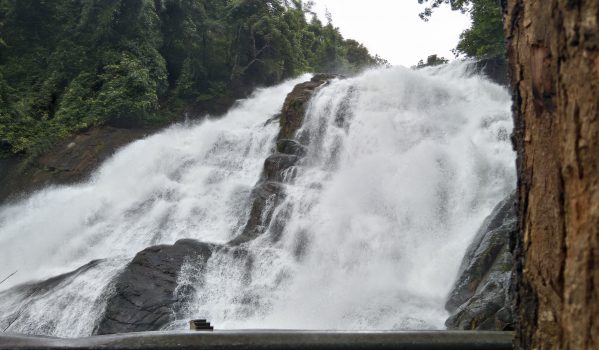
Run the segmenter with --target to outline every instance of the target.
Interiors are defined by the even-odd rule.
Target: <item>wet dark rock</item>
[[[285,202],[285,203],[276,208],[275,212],[273,213],[273,217],[269,226],[269,237],[273,242],[278,242],[281,238],[283,234],[286,224],[291,217],[294,208],[292,202]]]
[[[296,133],[303,124],[303,122],[308,103],[317,88],[327,83],[331,80],[340,76],[329,74],[317,74],[309,81],[295,86],[291,93],[287,96],[283,106],[280,121],[280,132],[276,140],[289,139],[294,139]]]
[[[279,113],[275,115],[267,120],[267,121],[262,125],[267,126],[274,122],[279,121],[281,114]]]
[[[243,244],[260,236],[268,229],[277,206],[282,202],[285,196],[283,183],[292,181],[295,175],[295,167],[305,154],[305,148],[295,138],[297,132],[302,126],[307,107],[311,98],[317,89],[331,80],[340,76],[328,74],[316,74],[310,81],[296,85],[286,98],[279,118],[280,126],[280,131],[277,138],[276,149],[274,153],[266,159],[261,179],[256,185],[251,197],[251,208],[248,220],[241,234],[228,243],[233,246]],[[279,216],[276,225],[276,236],[280,236],[284,228],[283,216]]]
[[[62,283],[67,283],[73,280],[78,276],[94,268],[104,261],[102,258],[97,260],[94,260],[70,272],[59,275],[45,280],[22,284],[17,285],[4,291],[0,292],[0,298],[5,294],[17,294],[22,295],[22,300],[25,300],[35,298],[36,295],[40,295],[53,290]],[[24,304],[23,306],[28,306]]]
[[[37,300],[46,298],[50,294],[56,292],[61,293],[62,286],[69,284],[79,276],[95,268],[105,260],[101,259],[94,260],[70,272],[59,275],[45,280],[20,284],[0,292],[0,300],[6,298],[12,301],[13,305],[18,306],[14,309],[6,314],[0,314],[0,331],[10,332],[13,326],[18,325],[20,320],[29,317],[34,317],[31,313],[36,314],[38,310],[35,310],[35,305],[31,310],[30,306]],[[42,330],[50,331],[56,327],[54,322],[41,319],[36,321]]]
[[[114,293],[109,299],[104,313],[95,329],[94,334],[108,334],[158,330],[176,318],[175,310],[185,297],[177,292],[177,279],[182,266],[187,261],[193,261],[194,266],[201,269],[211,255],[216,246],[212,244],[204,243],[189,239],[177,241],[174,245],[161,245],[147,248],[137,254],[116,279],[114,287]]]
[[[497,205],[491,214],[486,218],[467,251],[461,265],[457,280],[450,294],[445,306],[451,314],[445,325],[450,329],[473,330],[511,330],[513,326],[511,287],[511,275],[514,262],[510,249],[510,237],[517,228],[516,197],[512,194]]]
[[[494,82],[501,85],[505,86],[509,86],[509,80],[507,66],[507,59],[502,55],[490,57],[478,60],[475,64],[477,71],[483,74],[488,78]]]
[[[309,233],[305,230],[300,230],[297,235],[295,239],[293,251],[294,256],[299,262],[303,259],[307,252],[309,247],[310,241]]]
[[[300,158],[299,156],[279,153],[277,153],[270,156],[265,160],[263,173],[263,177],[265,181],[284,182],[290,179],[291,174],[290,173],[291,168],[297,163]]]
[[[283,185],[277,182],[262,182],[256,186],[252,193],[252,206],[250,210],[250,214],[247,222],[241,234],[229,242],[229,245],[235,246],[252,240],[260,236],[265,232],[269,225],[276,207],[284,200],[285,196]]]
[[[336,112],[335,119],[335,125],[340,128],[343,128],[347,133],[349,130],[350,120],[353,119],[353,111],[352,104],[357,100],[358,94],[357,90],[353,86],[349,88],[347,94],[343,98]]]
[[[295,155],[301,157],[305,156],[306,152],[305,147],[295,140],[283,139],[277,141],[276,148],[277,152],[290,155]]]

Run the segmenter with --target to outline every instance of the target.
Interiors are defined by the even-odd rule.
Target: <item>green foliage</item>
[[[431,4],[419,16],[426,21],[432,15],[433,9],[445,4],[449,4],[453,10],[458,10],[464,13],[469,12],[472,22],[471,28],[464,31],[460,36],[460,40],[454,51],[457,57],[462,54],[468,57],[479,58],[501,55],[505,52],[501,5],[499,0],[418,0],[419,4],[427,3]]]
[[[96,76],[89,73],[81,73],[77,78],[73,79],[63,94],[59,107],[56,113],[56,119],[60,124],[71,125],[76,129],[81,129],[96,125],[108,123],[119,126],[135,126],[142,125],[158,107],[157,87],[160,80],[153,77],[149,69],[139,60],[128,54],[124,54],[118,63],[105,66],[102,73]]]
[[[498,0],[476,0],[473,3],[470,13],[472,21],[472,27],[464,31],[460,36],[460,40],[456,48],[456,52],[467,56],[480,58],[494,56],[504,54],[505,50],[502,16],[502,11]]]
[[[450,61],[449,60],[443,57],[439,57],[438,55],[434,54],[428,56],[426,62],[422,60],[420,60],[415,68],[422,68],[431,66],[435,66],[448,63]]]
[[[458,10],[462,12],[462,13],[466,13],[471,2],[475,1],[477,0],[418,0],[418,4],[430,4],[430,6],[426,7],[423,12],[419,14],[420,18],[427,22],[432,15],[434,9],[439,7],[445,4],[449,4],[452,10],[456,11]]]
[[[100,120],[104,119],[119,124],[139,124],[153,111],[158,107],[157,87],[160,81],[157,77],[152,77],[150,69],[146,68],[141,61],[131,56],[124,54],[120,62],[110,65],[104,66],[104,71],[100,76],[103,83],[93,107],[95,114],[99,116]]]
[[[39,153],[57,140],[78,130],[105,124],[129,127],[168,122],[184,109],[197,110],[225,97],[230,99],[242,96],[256,86],[273,84],[307,71],[322,71],[352,73],[370,65],[383,64],[384,60],[371,57],[366,49],[356,41],[344,39],[331,22],[324,26],[312,13],[309,1],[305,5],[298,0],[0,0],[0,151],[11,153]]]

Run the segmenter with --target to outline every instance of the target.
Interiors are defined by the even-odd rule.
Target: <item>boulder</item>
[[[156,331],[175,319],[177,307],[183,302],[190,292],[178,293],[178,286],[177,279],[182,266],[187,261],[193,261],[194,266],[202,269],[216,247],[212,244],[204,243],[189,239],[177,241],[174,245],[160,245],[147,248],[137,254],[116,279],[114,286],[114,291],[107,302],[106,308],[95,329],[93,334],[108,334],[145,331]]]
[[[510,238],[518,229],[516,206],[516,198],[515,193],[499,203],[492,212],[485,220],[468,248],[460,268],[457,280],[449,295],[445,307],[451,314],[445,323],[449,329],[472,330],[505,330],[512,329],[512,316],[511,277],[514,261],[510,248]]]

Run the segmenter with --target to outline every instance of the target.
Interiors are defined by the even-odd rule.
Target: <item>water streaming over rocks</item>
[[[466,248],[486,216],[516,185],[509,136],[511,132],[510,99],[506,89],[468,72],[468,64],[460,63],[415,72],[401,67],[369,71],[355,78],[336,79],[314,88],[303,121],[296,132],[280,131],[276,118],[289,91],[308,76],[260,91],[238,105],[223,118],[190,125],[180,125],[126,147],[104,164],[88,182],[73,186],[48,188],[0,209],[0,277],[19,271],[0,287],[0,327],[15,332],[69,336],[88,335],[102,327],[116,294],[132,286],[123,277],[133,265],[129,263],[136,253],[155,244],[172,244],[183,237],[209,243],[210,253],[179,258],[165,290],[170,303],[159,322],[154,320],[145,328],[184,329],[189,318],[208,318],[216,328],[384,329],[441,329],[447,316],[444,306]],[[160,260],[137,256],[135,261],[141,268]],[[30,282],[77,270],[52,281]],[[252,218],[257,223],[249,235],[243,236]],[[255,218],[256,197],[260,200],[259,218]]]

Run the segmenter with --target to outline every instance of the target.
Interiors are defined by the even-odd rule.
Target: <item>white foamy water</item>
[[[102,305],[106,296],[104,290],[112,279],[138,251],[155,244],[171,244],[182,237],[214,242],[225,242],[234,236],[244,221],[249,194],[261,172],[264,159],[270,154],[279,124],[265,122],[280,112],[285,97],[297,83],[304,81],[310,76],[304,76],[273,88],[259,90],[250,98],[243,101],[222,118],[189,125],[177,125],[158,134],[136,142],[124,148],[103,164],[89,181],[75,186],[52,187],[39,191],[23,201],[0,208],[0,280],[17,270],[15,275],[0,285],[0,331],[10,325],[8,331],[63,336],[90,335],[99,312],[96,305]],[[22,293],[3,290],[20,283],[47,278],[74,270],[93,259],[110,259],[94,267],[54,289],[20,301]]]
[[[442,329],[447,315],[443,306],[466,248],[483,219],[515,186],[514,157],[509,140],[512,128],[509,94],[503,88],[478,77],[468,77],[466,64],[456,64],[447,67],[416,72],[401,68],[370,71],[356,78],[337,81],[320,91],[313,99],[298,138],[308,145],[308,155],[297,168],[297,176],[286,188],[288,199],[275,211],[287,221],[281,238],[273,243],[274,227],[262,238],[248,245],[252,268],[248,270],[248,259],[234,259],[230,253],[218,254],[210,260],[204,282],[185,317],[200,315],[225,328],[403,329]],[[198,272],[190,267],[182,275],[194,276]],[[182,327],[182,322],[171,326]]]
[[[189,318],[207,318],[219,328],[380,329],[441,329],[447,314],[442,308],[466,248],[486,214],[515,187],[514,157],[509,140],[511,130],[510,97],[504,88],[466,72],[466,63],[419,71],[397,68],[370,71],[352,79],[338,80],[319,90],[312,100],[298,138],[307,145],[308,154],[297,166],[297,175],[285,185],[286,200],[274,210],[284,229],[271,227],[263,236],[241,247],[247,254],[232,254],[224,250],[212,255],[202,276],[192,258],[179,275],[180,284],[195,284],[197,293],[167,329],[184,329]],[[70,310],[95,315],[88,322],[93,325],[108,291],[104,289],[132,255],[150,245],[188,238],[224,243],[239,233],[247,216],[250,191],[258,179],[265,158],[271,153],[278,123],[264,123],[280,110],[285,96],[302,78],[274,88],[262,90],[221,119],[192,126],[178,126],[126,147],[104,164],[89,182],[76,186],[50,188],[0,210],[0,277],[19,270],[3,287],[70,271],[96,258],[110,258],[45,295],[36,295],[35,308],[27,307],[10,331],[71,336],[90,334],[90,328],[74,327],[64,318],[52,316],[52,303],[78,295]],[[15,291],[0,292],[0,326],[11,321],[1,315],[16,315]],[[43,329],[31,325],[45,313],[54,323]]]

